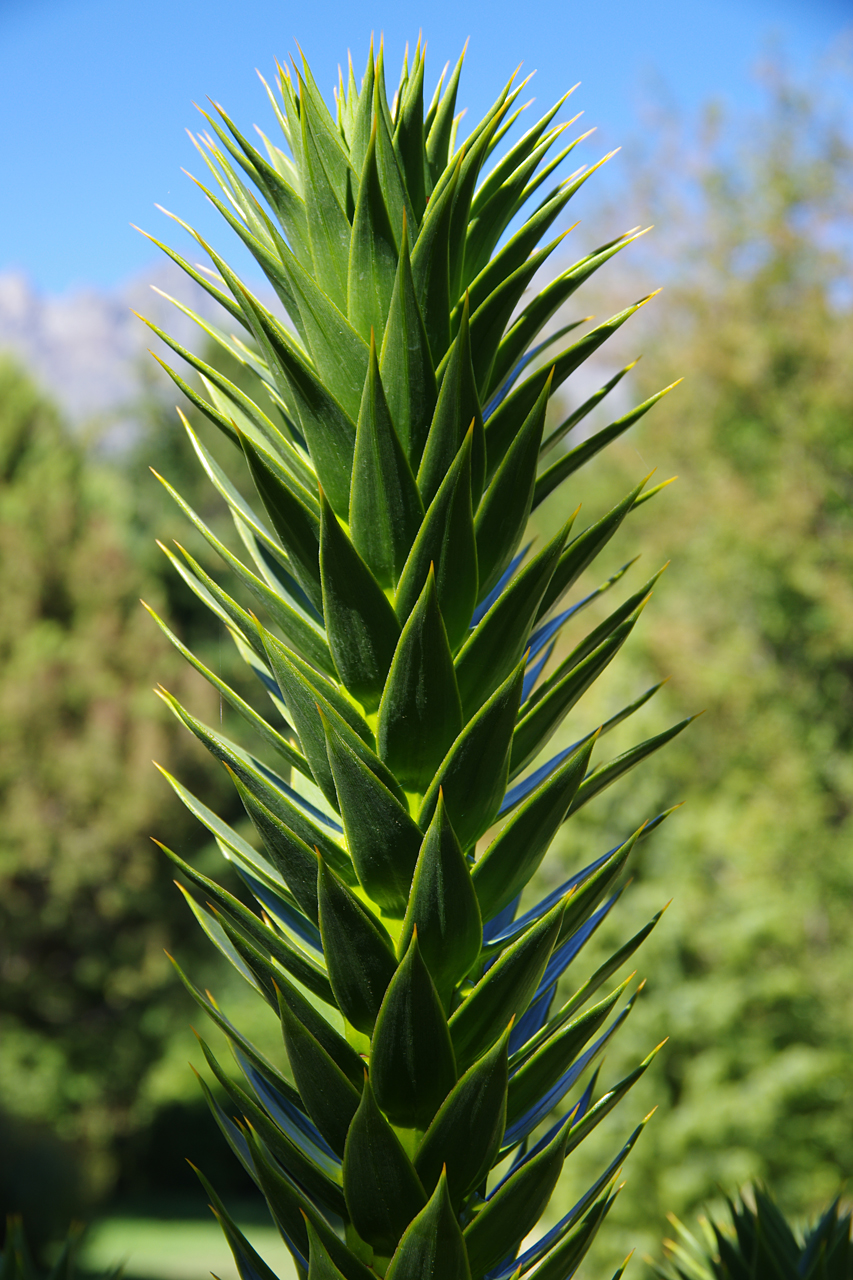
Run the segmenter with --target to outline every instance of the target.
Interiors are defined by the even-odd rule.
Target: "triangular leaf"
[[[436,406],[417,475],[418,486],[425,505],[429,505],[450,468],[469,429],[473,426],[471,465],[472,500],[476,508],[481,496],[485,472],[485,451],[482,415],[472,363],[467,299],[463,309],[459,330],[451,348],[441,383]]]
[[[350,891],[339,877],[320,858],[318,882],[319,920],[329,978],[338,1006],[349,1023],[364,1034],[370,1035],[386,989],[397,967],[393,949],[386,931],[377,918]]]
[[[407,1227],[425,1205],[427,1199],[420,1181],[398,1138],[378,1108],[370,1084],[366,1080],[360,1104],[348,1134],[343,1166],[343,1180],[348,1212],[361,1238],[369,1242],[380,1256],[390,1257]]]
[[[449,818],[464,850],[470,848],[496,817],[505,792],[509,765],[509,751],[523,684],[524,666],[522,662],[496,691],[465,727],[448,752],[425,796],[418,818],[419,825],[423,828],[431,817],[442,788]]]
[[[438,991],[446,1007],[454,986],[466,976],[478,957],[482,941],[482,921],[469,867],[447,815],[443,794],[439,793],[438,802],[419,854],[398,949],[405,949],[417,930],[419,947]]]
[[[338,1154],[343,1155],[347,1132],[360,1100],[360,1094],[318,1040],[290,1009],[286,1001],[281,1000],[280,1007],[283,1037],[294,1081],[307,1111],[320,1132]]]
[[[349,521],[352,542],[383,589],[395,588],[416,535],[423,520],[423,506],[411,468],[395,431],[384,392],[377,361],[375,343],[371,332],[371,355],[358,421],[350,498]]]
[[[402,573],[394,600],[397,617],[404,623],[416,605],[430,572],[430,565],[434,566],[439,604],[451,649],[458,647],[468,630],[476,601],[478,580],[471,489],[471,453],[474,431],[469,431],[427,511]]]
[[[320,568],[323,593],[323,611],[331,651],[342,680],[349,691],[370,713],[377,708],[400,634],[400,627],[392,607],[364,561],[339,523],[330,505],[321,492]]]
[[[465,1196],[484,1179],[500,1147],[505,1127],[508,1072],[507,1049],[509,1034],[509,1028],[490,1050],[479,1057],[458,1082],[440,1109],[416,1152],[415,1166],[424,1185],[430,1192],[437,1184],[446,1166],[449,1193],[454,1206],[458,1208]]]
[[[399,966],[386,991],[373,1033],[370,1064],[370,1079],[378,1103],[391,1123],[399,1127],[425,1131],[456,1082],[455,1061],[445,1014],[428,969],[421,956],[416,929]]]
[[[430,570],[422,592],[402,631],[383,692],[377,724],[377,747],[380,756],[407,790],[423,793],[462,727],[462,714],[453,661],[438,601],[434,569],[430,564]]]
[[[380,366],[389,410],[399,438],[405,449],[413,470],[418,469],[437,398],[437,386],[430,346],[415,286],[410,255],[408,225],[403,226],[396,277],[382,342]]]
[[[422,839],[421,831],[403,806],[341,737],[327,718],[323,717],[327,751],[349,850],[361,884],[370,898],[389,914],[402,916],[405,911],[410,885]]]
[[[523,804],[477,862],[472,871],[472,878],[483,917],[489,920],[522,891],[539,865],[565,816],[586,772],[595,741],[591,740],[569,756]]]
[[[475,520],[480,598],[484,599],[500,579],[511,559],[524,532],[533,500],[539,449],[550,392],[550,381],[547,381],[533,409],[524,421],[497,470],[476,511]]]
[[[506,1021],[522,1012],[538,986],[558,937],[565,908],[565,901],[561,901],[539,921],[532,925],[522,937],[508,948],[480,980],[450,1019],[451,1036],[460,1069],[464,1069],[486,1051],[497,1040]]]
[[[377,139],[377,123],[375,117],[360,179],[350,244],[347,283],[347,310],[351,323],[367,342],[372,331],[380,335],[384,332],[397,269],[397,253],[396,240],[380,182],[376,153]]]
[[[450,1200],[446,1174],[443,1174],[427,1205],[410,1224],[402,1238],[386,1275],[386,1280],[470,1280],[471,1276],[464,1239]]]

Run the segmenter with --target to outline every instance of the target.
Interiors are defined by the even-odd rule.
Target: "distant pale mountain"
[[[156,367],[146,352],[149,347],[165,355],[163,346],[132,312],[139,311],[184,343],[198,347],[198,327],[150,287],[156,286],[210,319],[223,323],[221,311],[209,296],[170,263],[165,263],[111,291],[80,289],[58,296],[40,294],[22,272],[0,273],[0,351],[11,351],[61,405],[65,413],[77,424],[95,418],[122,419],[128,405],[140,392],[142,365]]]

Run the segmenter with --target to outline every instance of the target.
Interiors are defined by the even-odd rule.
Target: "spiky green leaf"
[[[425,1131],[456,1082],[455,1061],[446,1019],[439,996],[420,951],[416,926],[410,942],[384,997],[374,1029],[371,1057],[371,1081],[378,1104],[393,1125]]]

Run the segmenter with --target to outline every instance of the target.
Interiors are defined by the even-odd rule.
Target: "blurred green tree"
[[[140,556],[140,502],[135,452],[121,467],[93,459],[23,372],[6,359],[0,365],[0,910],[0,1108],[5,1147],[18,1153],[0,1171],[0,1210],[44,1208],[49,1180],[69,1213],[108,1189],[116,1173],[119,1145],[152,1111],[145,1086],[175,1030],[186,1031],[188,1005],[163,953],[184,925],[183,906],[148,836],[177,825],[187,852],[198,847],[200,831],[151,766],[152,757],[193,777],[212,803],[230,803],[218,779],[149,690],[157,676],[184,687],[195,705],[216,716],[216,695],[180,661],[138,604],[141,594],[163,609],[164,573]],[[66,1141],[77,1155],[61,1178],[56,1138]],[[219,645],[207,620],[207,647]],[[191,633],[192,614],[178,618]],[[35,1236],[46,1222],[30,1222]]]
[[[596,482],[612,484],[614,466],[633,476],[638,455],[661,476],[680,476],[643,530],[644,564],[651,572],[674,546],[679,550],[631,644],[631,683],[609,694],[615,705],[662,677],[672,680],[644,714],[649,733],[704,705],[709,713],[669,752],[655,757],[639,791],[618,787],[586,812],[586,837],[598,849],[634,815],[691,798],[683,811],[642,847],[630,893],[639,921],[647,919],[665,888],[675,898],[644,959],[649,987],[618,1051],[629,1059],[636,1048],[669,1033],[660,1077],[642,1085],[634,1106],[664,1104],[637,1149],[616,1217],[624,1231],[607,1236],[613,1256],[590,1255],[584,1274],[600,1274],[635,1244],[657,1253],[667,1211],[689,1216],[699,1204],[755,1178],[765,1181],[794,1215],[814,1212],[853,1170],[853,1029],[851,896],[853,892],[853,288],[853,155],[849,127],[778,74],[769,80],[768,108],[737,154],[726,129],[690,188],[682,181],[690,153],[680,151],[681,164],[646,169],[650,219],[666,227],[667,316],[637,377],[645,393],[684,370],[689,380],[600,462]],[[596,478],[580,498],[595,503]]]

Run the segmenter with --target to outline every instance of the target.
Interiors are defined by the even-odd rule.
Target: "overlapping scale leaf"
[[[221,325],[177,304],[240,368],[240,385],[158,330],[189,370],[167,369],[192,406],[234,445],[232,469],[220,465],[188,423],[195,454],[234,520],[239,555],[171,490],[176,502],[237,581],[223,585],[188,552],[167,553],[186,583],[224,625],[257,678],[263,713],[209,670],[162,622],[165,633],[238,715],[247,738],[234,741],[164,693],[171,710],[231,774],[247,818],[232,828],[169,778],[236,872],[240,895],[171,854],[195,920],[281,1024],[281,1058],[264,1058],[210,996],[185,983],[232,1045],[242,1075],[239,1084],[205,1047],[211,1071],[228,1097],[230,1115],[207,1090],[215,1120],[265,1198],[303,1280],[505,1280],[531,1270],[555,1280],[576,1266],[611,1207],[615,1173],[640,1131],[636,1130],[592,1188],[539,1244],[519,1254],[574,1149],[639,1079],[654,1055],[602,1094],[591,1066],[638,996],[630,978],[594,1005],[593,997],[630,959],[658,916],[589,975],[581,969],[584,944],[618,903],[632,847],[665,813],[535,902],[535,874],[561,824],[683,729],[685,721],[600,764],[600,738],[646,703],[656,685],[543,760],[544,749],[630,635],[655,579],[634,590],[590,631],[577,630],[577,613],[620,582],[629,565],[572,599],[582,577],[652,490],[642,481],[611,510],[573,536],[581,467],[653,406],[656,395],[566,449],[564,440],[633,366],[567,411],[555,398],[560,386],[639,310],[638,302],[593,327],[564,309],[578,287],[633,240],[637,229],[556,270],[566,205],[601,162],[561,179],[560,164],[588,135],[564,134],[561,101],[514,141],[523,85],[510,81],[464,139],[457,108],[462,58],[425,103],[425,46],[419,41],[390,94],[383,45],[371,47],[361,83],[350,63],[331,113],[306,63],[266,87],[280,137],[261,135],[265,155],[217,105],[199,147],[214,181],[210,197],[266,275],[278,304],[254,296],[221,256],[181,222],[212,262],[212,276],[165,250],[226,312]],[[271,1278],[211,1190],[242,1275]],[[547,500],[552,536],[536,543],[527,518]],[[554,997],[568,971],[573,995]],[[557,1103],[568,1110],[556,1125],[547,1118]]]

